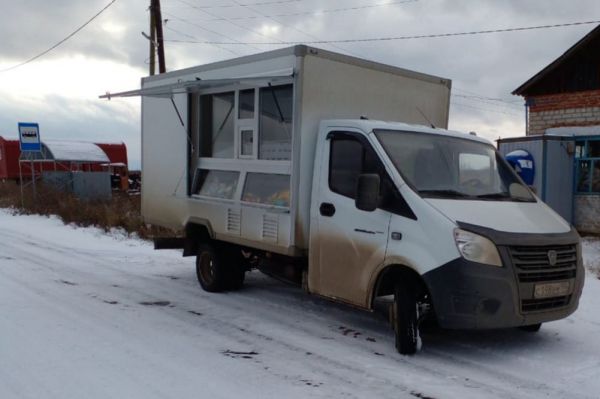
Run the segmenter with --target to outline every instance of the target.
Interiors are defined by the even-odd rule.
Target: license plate
[[[534,298],[538,299],[543,298],[566,296],[569,292],[569,282],[565,281],[566,282],[562,282],[539,284],[535,285],[534,292]]]

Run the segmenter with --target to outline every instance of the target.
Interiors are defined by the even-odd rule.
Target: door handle
[[[334,205],[332,203],[328,203],[324,202],[325,203],[321,203],[319,210],[321,215],[323,216],[332,217],[335,213],[336,210]]]

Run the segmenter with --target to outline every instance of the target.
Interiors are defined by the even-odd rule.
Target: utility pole
[[[154,5],[154,15],[156,36],[159,67],[159,73],[165,73],[166,71],[165,57],[164,48],[163,27],[162,22],[162,15],[161,11],[160,0],[152,0]]]
[[[152,3],[149,9],[150,11],[150,26],[149,49],[149,75],[151,76],[155,74],[156,56],[156,33],[155,29],[156,25],[155,17]]]
[[[164,46],[162,19],[160,0],[151,0],[150,9],[150,37],[149,37],[143,33],[146,38],[150,40],[150,57],[149,61],[150,65],[150,75],[154,75],[156,60],[155,62],[156,52],[158,55],[159,73],[166,73]]]

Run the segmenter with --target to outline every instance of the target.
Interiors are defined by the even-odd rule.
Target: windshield
[[[376,130],[375,134],[388,155],[405,180],[424,197],[536,202],[533,195],[521,182],[515,173],[495,150],[492,146],[476,141],[454,137],[425,133],[384,130]]]

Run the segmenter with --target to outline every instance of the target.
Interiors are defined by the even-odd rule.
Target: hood
[[[541,201],[534,202],[483,201],[425,198],[426,201],[454,222],[462,222],[485,227],[500,231],[512,233],[563,233],[568,232],[572,229],[569,224],[553,210]]]

